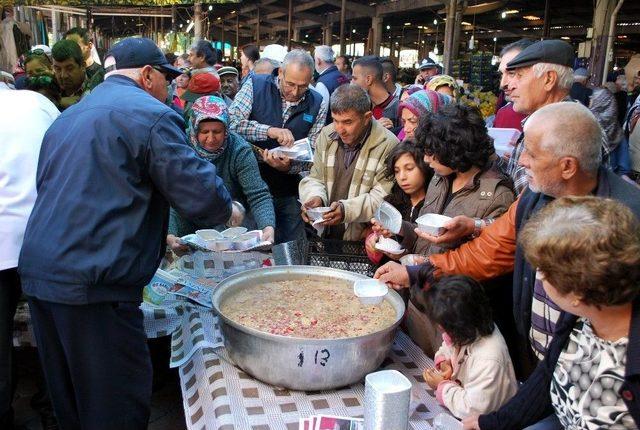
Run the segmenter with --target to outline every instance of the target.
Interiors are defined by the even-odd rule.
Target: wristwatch
[[[474,218],[474,230],[472,234],[472,238],[475,238],[479,236],[484,226],[484,223],[482,219],[478,218]]]

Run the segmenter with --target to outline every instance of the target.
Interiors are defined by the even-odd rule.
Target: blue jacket
[[[334,64],[325,71],[318,77],[317,82],[323,83],[327,89],[330,95],[341,85],[348,83],[349,81],[347,77],[339,71]]]
[[[143,91],[133,80],[122,76],[113,76],[108,78],[84,99],[61,114],[44,136],[39,159],[36,182],[38,196],[27,226],[19,262],[19,271],[24,292],[45,301],[70,304],[83,304],[110,301],[140,301],[143,287],[151,279],[164,254],[169,208],[169,204],[184,216],[203,224],[219,224],[227,220],[231,212],[231,198],[211,163],[199,158],[186,143],[182,118],[170,108]]]
[[[252,76],[254,95],[262,95],[254,98],[250,119],[270,126],[289,129],[296,140],[307,138],[321,108],[322,96],[309,88],[305,94],[304,98],[293,108],[287,121],[283,125],[282,116],[282,97],[278,86],[275,80],[277,70],[271,75],[256,75]],[[271,167],[266,163],[259,163],[260,172],[274,197],[297,196],[299,179],[297,175],[292,175],[281,172]],[[278,142],[272,138],[267,140],[252,143],[262,148],[271,149],[279,146]]]

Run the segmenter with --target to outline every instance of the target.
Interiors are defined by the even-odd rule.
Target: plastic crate
[[[375,274],[376,267],[368,258],[365,251],[364,242],[357,242],[312,238],[306,239],[306,244],[305,261],[307,265],[326,267],[349,271],[371,277]]]

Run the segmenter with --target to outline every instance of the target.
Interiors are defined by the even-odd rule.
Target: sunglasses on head
[[[43,49],[39,48],[35,49],[28,51],[27,55],[46,55],[46,53]]]

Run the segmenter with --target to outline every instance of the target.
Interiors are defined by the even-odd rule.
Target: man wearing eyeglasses
[[[18,266],[24,292],[28,298],[34,332],[56,416],[62,429],[109,429],[146,430],[149,419],[152,373],[140,305],[143,287],[150,281],[164,254],[170,204],[180,215],[199,224],[215,225],[227,223],[232,211],[231,199],[213,164],[200,158],[186,143],[183,118],[164,103],[167,97],[167,80],[182,73],[169,64],[152,39],[128,38],[113,46],[105,61],[107,72],[105,81],[79,103],[64,111],[47,131],[42,142],[36,179],[37,197],[26,228]]]
[[[325,122],[328,109],[320,94],[310,87],[315,65],[313,58],[303,50],[294,50],[287,53],[281,66],[270,75],[255,75],[245,82],[229,109],[231,129],[262,150],[262,161],[259,165],[261,174],[273,195],[276,215],[276,228],[275,243],[282,243],[300,238],[304,231],[297,200],[298,193],[299,171],[292,167],[290,158],[283,156],[279,156],[267,150],[280,146],[291,147],[296,140],[308,138],[313,146]]]

